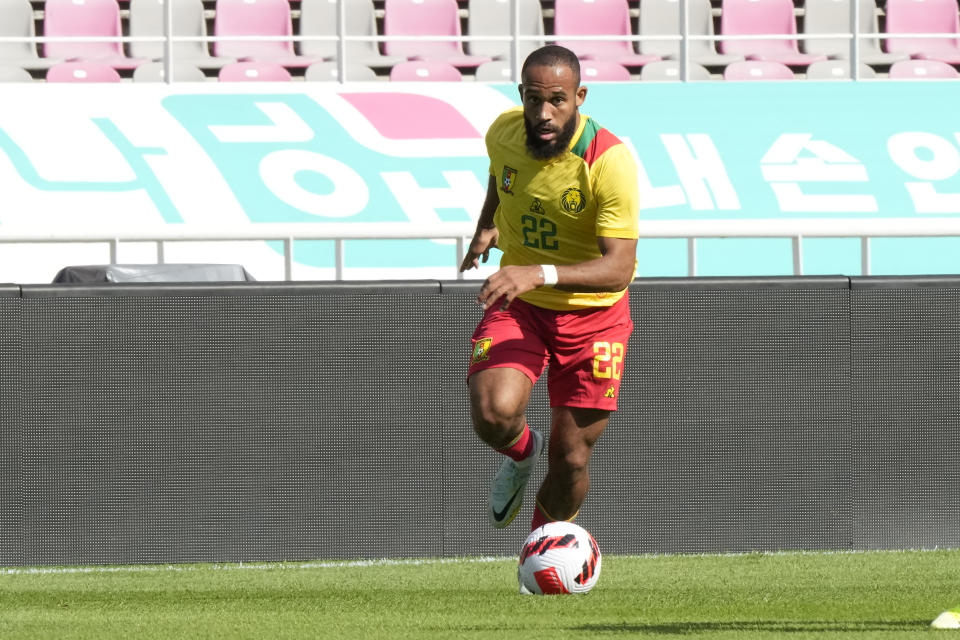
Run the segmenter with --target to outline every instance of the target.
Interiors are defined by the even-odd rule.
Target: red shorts
[[[626,345],[633,329],[627,294],[611,306],[565,311],[544,309],[516,299],[503,311],[498,302],[488,308],[472,337],[473,346],[468,375],[490,368],[509,367],[522,371],[535,383],[549,364],[547,383],[551,406],[616,410]]]

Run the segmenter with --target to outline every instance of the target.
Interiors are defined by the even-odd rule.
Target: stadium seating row
[[[343,55],[348,80],[388,75],[389,79],[458,80],[466,74],[482,80],[508,79],[512,74],[511,55],[522,56],[548,41],[556,41],[576,51],[592,80],[669,79],[679,75],[676,61],[680,53],[678,0],[639,0],[638,28],[633,28],[628,0],[553,0],[551,32],[548,36],[540,0],[516,0],[516,15],[511,0],[467,0],[466,38],[461,27],[461,8],[456,0],[383,0],[383,10],[376,9],[373,0],[342,0],[343,16],[338,0],[300,0],[295,32],[290,0],[215,0],[212,39],[208,37],[207,17],[201,0],[128,0],[128,18],[123,24],[118,0],[44,0],[39,40],[30,0],[0,0],[0,65],[46,74],[46,79],[108,76],[93,67],[104,66],[124,73],[162,60],[169,45],[176,64],[173,77],[190,78],[195,68],[221,78],[286,79],[275,67],[297,72],[315,68],[308,79],[325,79],[339,66],[329,64]],[[803,39],[799,35],[793,0],[721,0],[718,32],[711,0],[687,0],[689,79],[720,71],[726,79],[790,77],[814,64],[851,58],[851,1],[858,2],[859,33],[874,34],[860,39],[858,52],[862,77],[874,75],[874,68],[931,77],[952,77],[953,65],[960,64],[960,19],[956,0],[886,0],[882,32],[875,0],[803,0]],[[849,74],[850,65],[814,66],[813,77]],[[2,75],[16,79],[26,77],[13,71]],[[168,20],[174,40],[165,36]],[[927,34],[948,34],[952,37],[923,37]]]
[[[50,67],[45,78],[47,82],[120,82],[124,79],[112,66],[96,61],[61,62]],[[220,81],[258,81],[263,82],[290,81],[295,78],[283,65],[273,62],[239,61],[222,66],[215,78]],[[393,81],[461,81],[463,76],[457,68],[444,62],[406,61],[391,67],[389,79]],[[723,79],[732,81],[791,80],[798,76],[789,67],[779,62],[746,60],[729,63],[723,73]],[[892,64],[887,77],[898,79],[943,79],[960,78],[960,72],[947,63],[933,60],[905,60]],[[584,61],[582,69],[585,81],[628,81],[632,79],[630,72],[624,67],[615,63]],[[841,60],[827,60],[811,63],[804,74],[807,79],[822,80],[850,79],[850,62]],[[644,66],[640,73],[640,80],[669,81],[679,78],[679,64],[671,61],[657,61]],[[307,81],[338,81],[340,70],[337,62],[319,62],[306,68],[303,79]],[[476,79],[480,81],[509,81],[512,71],[508,63],[494,61],[477,67]],[[133,81],[164,82],[166,70],[164,62],[146,62],[137,67],[132,74]],[[172,78],[178,82],[203,82],[209,79],[202,69],[189,64],[174,63]],[[345,77],[351,81],[375,81],[379,78],[373,69],[359,65],[351,65],[345,69]],[[0,82],[32,81],[31,74],[22,68],[0,66]],[[702,65],[690,65],[688,80],[699,81],[712,79],[710,72]],[[861,63],[859,77],[865,79],[878,77],[870,66]]]

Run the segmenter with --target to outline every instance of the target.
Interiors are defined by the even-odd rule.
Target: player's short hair
[[[535,66],[545,66],[550,67],[563,65],[571,69],[577,86],[579,87],[580,83],[580,66],[578,58],[574,52],[562,46],[553,44],[549,44],[535,50],[528,55],[523,64],[521,70],[521,78],[524,76],[528,68]]]

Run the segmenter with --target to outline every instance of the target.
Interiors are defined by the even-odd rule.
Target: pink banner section
[[[384,137],[397,140],[418,139],[458,139],[483,137],[481,133],[458,111],[448,102],[428,96],[405,93],[378,93],[342,93],[340,96],[361,112]]]

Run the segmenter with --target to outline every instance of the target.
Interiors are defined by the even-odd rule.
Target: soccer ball
[[[571,522],[560,521],[548,523],[532,531],[523,544],[519,559],[518,578],[521,593],[540,594],[588,593],[596,584],[601,570],[601,556],[597,543],[587,530]]]

